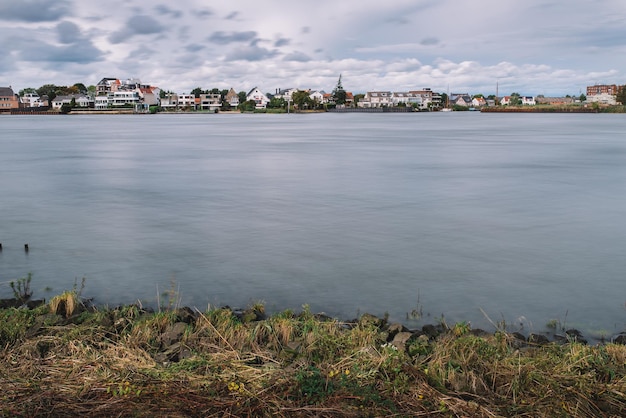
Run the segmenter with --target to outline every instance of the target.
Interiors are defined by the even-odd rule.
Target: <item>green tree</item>
[[[195,87],[190,93],[194,95],[197,98],[199,98],[202,93],[203,95],[204,91],[199,87]]]
[[[21,97],[23,97],[25,94],[32,93],[36,92],[36,89],[32,88],[27,88],[20,90],[18,94]]]
[[[616,96],[616,101],[621,104],[626,106],[626,85],[619,87],[618,93]]]
[[[70,108],[73,109],[77,107],[76,101],[77,100],[73,97],[70,102]]]
[[[522,104],[522,102],[521,97],[519,93],[514,92],[515,93],[511,93],[510,97],[510,101],[509,104],[513,106],[518,106]]]
[[[268,108],[277,109],[284,108],[286,107],[286,103],[284,99],[282,98],[272,97],[269,102],[267,106]]]
[[[365,94],[358,94],[354,95],[354,103],[355,105],[365,97]]]
[[[60,109],[60,112],[63,114],[67,114],[71,111],[72,107],[71,104],[67,103],[63,103]]]
[[[247,93],[243,91],[239,91],[241,92],[238,92],[239,103],[241,104],[245,102],[247,98]]]
[[[581,94],[579,97],[579,100],[582,102],[586,101],[587,98],[585,94]]]
[[[336,86],[333,90],[331,96],[335,104],[340,105],[344,105],[346,101],[347,94],[342,85],[341,74],[340,75]]]
[[[308,92],[299,90],[299,91],[293,93],[292,95],[292,99],[297,108],[301,110],[309,107],[312,103]]]
[[[86,86],[82,83],[75,83],[72,87],[76,88],[79,94],[87,94],[88,90]]]

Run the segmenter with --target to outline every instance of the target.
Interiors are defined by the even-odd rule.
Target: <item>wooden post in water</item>
[[[29,252],[29,246],[28,244],[24,244],[24,248],[25,252]]]

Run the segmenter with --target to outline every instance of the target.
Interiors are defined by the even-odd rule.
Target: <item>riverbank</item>
[[[368,314],[352,321],[341,321],[304,309],[300,312],[284,311],[267,317],[262,303],[240,310],[223,307],[202,312],[169,304],[156,312],[137,305],[98,309],[89,305],[73,290],[53,298],[47,303],[30,302],[32,309],[10,307],[0,308],[0,386],[0,415],[5,416],[280,416],[286,417],[355,416],[621,416],[626,409],[626,346],[615,343],[588,345],[573,330],[550,342],[544,336],[474,330],[467,323],[426,325],[415,331]]]

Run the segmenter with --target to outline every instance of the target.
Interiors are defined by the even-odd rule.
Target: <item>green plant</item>
[[[28,273],[28,277],[18,279],[17,282],[13,281],[10,282],[10,286],[12,289],[15,299],[16,299],[23,303],[29,300],[32,295],[32,292],[30,288],[30,284],[32,279],[32,273]]]

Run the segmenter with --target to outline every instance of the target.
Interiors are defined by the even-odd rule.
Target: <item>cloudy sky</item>
[[[60,85],[95,84],[104,77],[139,78],[142,82],[181,93],[200,87],[247,91],[256,86],[266,93],[280,88],[307,88],[331,91],[341,73],[344,88],[357,94],[370,90],[403,91],[430,87],[437,91],[495,94],[497,84],[501,95],[518,92],[524,95],[579,95],[589,85],[600,83],[626,84],[626,0],[615,0],[338,0],[292,1],[282,0],[234,0],[230,1],[172,0],[0,0],[0,86],[11,85],[16,91],[49,83]]]

